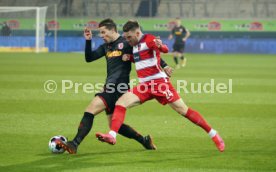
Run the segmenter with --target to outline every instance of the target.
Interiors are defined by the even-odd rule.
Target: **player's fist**
[[[160,48],[162,45],[162,41],[159,36],[155,38],[154,41],[157,47]]]
[[[86,27],[84,30],[84,36],[86,40],[91,40],[92,38],[92,34],[91,30],[90,30]]]
[[[171,76],[173,72],[173,68],[169,66],[167,66],[163,69],[164,71],[168,77],[172,77]]]
[[[123,54],[122,59],[124,61],[129,61],[130,60],[130,56],[132,55],[128,54]]]

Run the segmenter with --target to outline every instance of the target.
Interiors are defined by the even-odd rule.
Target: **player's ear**
[[[139,37],[140,36],[140,32],[138,30],[134,31],[136,32],[136,36]]]

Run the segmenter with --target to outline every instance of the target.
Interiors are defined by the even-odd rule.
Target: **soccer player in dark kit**
[[[176,24],[174,28],[172,30],[170,35],[169,36],[169,40],[173,38],[175,39],[174,41],[173,48],[173,52],[174,60],[176,64],[176,69],[179,69],[180,67],[179,63],[178,62],[179,57],[181,60],[181,65],[183,68],[186,64],[186,58],[184,58],[184,54],[185,46],[186,41],[190,35],[190,33],[188,29],[187,29],[182,25],[181,24],[181,20],[178,18],[176,18],[175,22]]]
[[[85,58],[87,62],[91,62],[105,56],[107,64],[107,75],[106,82],[104,88],[102,92],[96,94],[94,98],[85,110],[84,115],[82,119],[78,128],[78,132],[73,140],[66,142],[61,141],[57,141],[57,144],[62,147],[71,154],[76,154],[78,147],[83,140],[90,131],[92,127],[94,118],[96,115],[105,110],[110,124],[115,106],[116,101],[129,89],[129,76],[131,69],[131,62],[122,60],[123,54],[132,54],[132,48],[125,40],[117,31],[116,23],[110,19],[105,19],[99,23],[99,28],[100,36],[104,41],[105,43],[99,46],[96,50],[92,51],[91,47],[91,43],[92,35],[91,31],[87,29],[84,30],[84,36],[86,40],[85,53]],[[127,124],[122,124],[118,132],[120,134],[130,139],[134,139],[141,144],[147,149],[155,151],[156,147],[153,143],[152,139],[150,135],[143,136]],[[162,66],[166,74],[170,76],[172,72],[172,68],[171,68],[162,60]],[[117,85],[121,85],[120,87]]]

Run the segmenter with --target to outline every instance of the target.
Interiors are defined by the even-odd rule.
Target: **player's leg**
[[[84,115],[79,125],[77,134],[73,140],[75,142],[79,145],[87,134],[89,133],[91,129],[93,124],[94,116],[105,110],[106,106],[103,99],[100,96],[96,96],[87,107],[85,111]]]
[[[61,146],[67,151],[71,154],[75,154],[77,152],[77,148],[90,131],[92,127],[94,118],[94,116],[98,114],[103,111],[106,107],[105,104],[102,99],[98,96],[96,96],[91,102],[86,109],[79,125],[77,133],[73,140],[66,143],[63,142],[57,143]]]
[[[131,92],[128,92],[126,93],[120,97],[116,103],[115,109],[112,117],[110,130],[108,134],[98,133],[96,133],[96,137],[101,141],[106,142],[110,144],[115,144],[116,142],[116,135],[118,132],[120,128],[123,123],[125,116],[126,112],[126,108],[132,107],[141,103],[139,97]]]
[[[175,64],[175,68],[177,69],[181,68],[180,67],[178,60],[179,56],[177,52],[177,45],[175,42],[173,45],[173,57]]]
[[[174,102],[169,104],[174,110],[180,114],[188,119],[196,125],[200,127],[206,131],[215,143],[217,147],[220,151],[224,151],[225,146],[223,141],[221,137],[219,135],[217,131],[212,128],[200,114],[196,111],[190,108],[184,103],[182,99],[178,99],[178,100]]]
[[[181,66],[184,67],[186,66],[187,60],[184,56],[185,48],[185,42],[183,46],[183,47],[180,51],[180,52]]]
[[[127,138],[136,140],[138,142],[143,145],[143,147],[149,150],[156,150],[156,146],[153,143],[153,141],[150,135],[144,136],[142,135],[133,128],[130,126],[124,123],[123,123],[120,128],[118,132],[118,133]],[[109,124],[110,128],[111,127],[112,115],[111,114],[107,115],[107,116]]]

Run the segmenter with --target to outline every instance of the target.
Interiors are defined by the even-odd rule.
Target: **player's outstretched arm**
[[[84,38],[86,39],[85,48],[85,58],[86,62],[91,62],[100,58],[104,56],[105,55],[104,48],[102,45],[94,51],[92,51],[91,40],[92,40],[92,33],[90,29],[89,31],[86,27],[84,30]]]

